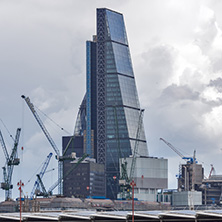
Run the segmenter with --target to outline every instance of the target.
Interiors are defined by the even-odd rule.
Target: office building
[[[102,164],[95,163],[95,159],[86,159],[78,165],[78,167],[70,174],[64,178],[63,194],[67,197],[77,197],[81,198],[92,197],[105,197],[105,189],[104,185],[105,181],[104,174],[104,165]],[[76,165],[78,160],[76,160],[71,162],[65,161],[64,164],[64,168],[66,169],[70,169],[75,163]]]
[[[148,151],[143,124],[143,120],[139,125],[141,110],[139,102],[135,80],[130,53],[123,15],[117,12],[105,8],[97,9],[97,33],[93,37],[93,41],[86,41],[86,93],[80,107],[76,122],[75,131],[74,135],[82,137],[83,145],[83,153],[88,153],[91,158],[95,158],[98,164],[104,164],[106,181],[105,179],[106,197],[116,199],[118,191],[117,184],[120,176],[119,163],[119,158],[123,158],[128,157],[133,154],[136,140],[138,143],[138,156],[148,157]],[[140,135],[137,134],[138,128],[140,128]],[[115,182],[113,184],[113,178],[116,178]]]

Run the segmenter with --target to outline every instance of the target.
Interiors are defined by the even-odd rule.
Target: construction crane
[[[16,137],[15,135],[14,143],[10,157],[9,155],[1,132],[0,130],[0,142],[3,149],[4,154],[6,159],[6,163],[4,167],[3,168],[3,174],[4,182],[1,183],[1,189],[5,190],[5,200],[10,200],[11,198],[11,191],[13,187],[13,186],[11,183],[14,166],[19,165],[20,161],[20,160],[17,156],[17,151],[19,140],[21,129],[22,128],[18,128],[16,132]]]
[[[136,138],[134,150],[132,162],[130,172],[129,179],[131,182],[134,176],[134,172],[135,170],[136,160],[138,151],[139,143],[140,136],[142,125],[144,110],[145,109],[141,109],[140,112],[139,118],[137,131],[136,136]]]
[[[136,160],[138,155],[139,142],[142,125],[144,110],[145,109],[141,109],[139,115],[138,125],[136,133],[136,137],[135,144],[133,152],[131,165],[129,174],[128,176],[127,169],[127,162],[126,160],[122,160],[121,165],[121,174],[119,182],[121,189],[122,194],[121,192],[122,197],[126,198],[127,199],[131,199],[131,186],[130,184],[134,177],[135,168],[136,164]],[[118,144],[119,149],[120,151],[120,148]]]
[[[192,157],[186,157],[173,146],[173,145],[162,138],[159,139],[161,140],[165,143],[174,151],[185,161],[186,161],[186,165],[181,165],[181,163],[179,169],[178,182],[178,186],[181,189],[194,191],[195,190],[196,178],[196,167],[199,167],[195,164],[197,163],[196,158],[196,151],[195,149]],[[183,166],[183,170],[182,168]]]
[[[189,163],[193,164],[194,160],[196,162],[196,158],[194,159],[194,157],[186,157],[173,146],[173,145],[162,138],[159,139],[161,140],[166,144],[176,153],[183,159],[188,163]],[[196,152],[195,150],[194,152]]]
[[[120,147],[119,131],[119,127],[117,115],[117,107],[115,106],[113,106],[114,115],[116,130],[116,137],[118,152],[118,156],[120,161],[119,162],[121,169],[121,174],[119,180],[120,190],[120,194],[122,199],[125,198],[127,190],[129,190],[127,185],[130,183],[129,180],[129,178],[127,172],[127,163],[122,154]],[[108,182],[110,185],[111,190],[113,194],[113,196],[115,196],[113,188],[111,184],[112,183],[112,179],[110,178]],[[118,169],[117,170],[118,172]]]
[[[214,168],[213,164],[211,164],[211,168],[208,178],[208,180],[211,176],[216,174],[215,168]]]
[[[79,166],[79,164],[83,161],[89,156],[88,154],[84,154],[81,158],[78,159],[77,163],[72,166],[61,179],[56,182],[50,187],[48,191],[46,191],[46,189],[42,181],[42,180],[39,175],[37,175],[39,182],[40,185],[42,190],[41,195],[41,196],[46,197],[50,196],[51,194],[52,196],[52,192],[64,179]]]
[[[49,164],[50,160],[52,156],[52,152],[51,154],[50,152],[46,159],[41,170],[39,174],[35,175],[37,176],[37,180],[35,181],[34,186],[31,193],[30,197],[32,200],[35,194],[38,195],[37,193],[40,191],[40,184],[42,180],[41,180],[44,175]]]
[[[51,145],[56,154],[56,158],[58,161],[58,181],[60,181],[60,183],[58,185],[58,192],[61,196],[63,192],[62,180],[63,176],[62,177],[63,171],[63,165],[62,161],[67,160],[74,160],[75,158],[76,157],[72,155],[68,156],[65,156],[66,152],[68,148],[68,146],[65,149],[65,153],[64,151],[63,155],[60,155],[60,152],[52,138],[44,125],[38,114],[35,109],[33,104],[31,102],[29,97],[25,97],[24,95],[20,96],[25,100],[27,104],[35,118],[39,125],[45,135],[47,139]],[[74,138],[72,137],[71,137],[70,141]]]

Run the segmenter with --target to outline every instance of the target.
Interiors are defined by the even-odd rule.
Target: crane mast
[[[127,190],[128,190],[129,186],[128,187],[129,181],[129,179],[127,171],[127,163],[125,159],[123,161],[123,156],[120,147],[119,129],[119,127],[117,115],[117,107],[115,106],[113,106],[116,129],[116,134],[117,146],[118,150],[119,158],[121,161],[119,161],[119,167],[121,167],[120,173],[121,172],[119,180],[120,190],[120,194],[122,198],[125,198]],[[114,196],[114,192],[111,185],[112,192]]]
[[[137,154],[139,146],[139,142],[142,125],[144,110],[145,109],[141,109],[139,113],[138,127],[137,127],[135,144],[133,152],[131,165],[129,174],[128,176],[127,167],[127,161],[121,161],[121,174],[119,182],[121,190],[120,193],[121,197],[124,198],[131,199],[131,193],[130,195],[131,186],[130,184],[134,176],[134,174],[136,163]],[[115,112],[115,116],[117,128],[117,135],[118,133],[118,125],[116,111],[114,108]],[[119,141],[118,142],[118,147],[120,155],[121,155],[121,149],[120,151]],[[123,159],[120,156],[121,160]],[[117,137],[118,140],[120,139]]]
[[[136,136],[135,146],[134,149],[132,162],[130,172],[129,180],[131,181],[133,179],[134,175],[135,168],[137,155],[139,145],[139,141],[140,137],[141,129],[143,119],[144,109],[141,109],[140,111],[138,125]]]
[[[62,176],[63,170],[63,165],[60,158],[60,154],[59,150],[54,142],[46,128],[43,123],[36,111],[33,104],[31,102],[29,97],[25,97],[24,95],[20,96],[25,100],[32,113],[37,121],[40,127],[51,145],[54,150],[56,154],[56,158],[58,161],[58,181],[60,181],[59,185],[58,186],[58,193],[61,194],[63,193],[62,180],[61,178],[64,176]]]
[[[3,173],[4,181],[5,182],[1,183],[1,187],[4,191],[5,189],[5,200],[7,200],[11,198],[11,190],[13,187],[13,185],[11,183],[13,171],[15,165],[19,165],[21,159],[17,158],[17,151],[19,140],[21,129],[22,128],[18,128],[16,132],[16,136],[14,141],[14,145],[12,149],[12,151],[10,157],[6,148],[5,144],[1,131],[0,132],[0,140],[5,156],[6,160],[6,164],[3,168]]]
[[[9,159],[8,164],[9,165],[18,165],[20,163],[20,159],[18,158],[17,157],[17,149],[19,141],[20,133],[21,133],[21,129],[19,128],[18,127],[16,134],[14,142],[14,146],[12,150],[12,152]]]
[[[39,185],[41,186],[42,192],[38,195],[41,196],[48,197],[48,194],[42,180],[39,174],[36,175],[39,182]]]
[[[3,150],[6,160],[7,164],[9,161],[9,155],[4,141],[1,131],[0,132],[0,142],[3,149]]]

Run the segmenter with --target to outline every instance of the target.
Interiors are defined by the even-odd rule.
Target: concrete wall
[[[134,180],[137,184],[137,188],[147,188],[160,189],[164,189],[168,187],[168,160],[166,159],[160,158],[162,159],[151,157],[138,157],[136,160],[136,164],[134,174]],[[130,174],[130,170],[132,161],[131,157],[127,158],[126,157],[127,165],[127,169],[128,175]]]
[[[168,163],[167,159],[163,159],[163,158],[160,159],[152,157],[138,157],[136,160],[134,175],[133,177],[136,184],[136,186],[134,189],[134,197],[140,200],[156,202],[157,200],[157,193],[158,189],[166,189],[168,186]],[[131,167],[132,161],[132,157],[128,157],[130,158],[126,158],[127,164],[127,172],[129,176],[130,174]]]
[[[196,191],[185,191],[181,192],[176,192],[172,194],[172,205],[175,206],[187,206],[198,205],[202,205],[202,192]]]

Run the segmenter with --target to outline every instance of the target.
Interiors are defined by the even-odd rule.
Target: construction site
[[[121,178],[116,186],[118,190],[118,195],[116,200],[112,200],[105,197],[104,180],[104,166],[96,163],[95,159],[90,158],[85,153],[81,158],[75,153],[64,152],[62,158],[60,155],[58,165],[63,160],[64,167],[70,170],[64,172],[64,173],[47,191],[42,180],[52,156],[51,152],[47,157],[39,174],[36,175],[36,180],[29,196],[22,195],[22,212],[38,212],[44,210],[58,210],[87,209],[100,211],[115,210],[131,210],[132,206],[132,197],[135,201],[135,210],[141,211],[146,210],[194,209],[213,209],[216,207],[220,209],[222,197],[222,175],[216,175],[215,168],[211,164],[211,170],[208,177],[204,176],[204,168],[198,163],[195,149],[192,157],[186,157],[170,143],[161,137],[160,139],[163,142],[181,158],[186,162],[180,165],[177,177],[178,185],[178,189],[168,189],[167,178],[167,160],[150,157],[137,157],[134,169],[134,175],[133,180],[128,176],[132,170],[132,162],[135,161],[132,157],[120,159],[120,172]],[[11,193],[13,186],[11,183],[14,166],[18,166],[20,162],[17,151],[21,129],[17,128],[14,145],[9,155],[2,134],[0,130],[0,140],[6,159],[6,163],[3,170],[5,180],[1,184],[1,189],[5,190],[5,201],[0,203],[0,212],[15,212],[19,210],[20,199],[12,200]],[[26,98],[39,123],[43,124],[40,119],[29,99]],[[63,187],[63,194],[53,194],[53,190],[59,186]],[[44,131],[51,141],[53,141],[47,131]],[[71,144],[70,138],[63,145]],[[137,185],[133,186],[132,181]],[[117,178],[113,178],[114,183]],[[67,147],[63,150],[69,150]],[[63,181],[62,185],[58,184]]]
[[[132,211],[132,205],[134,211],[163,211],[175,209],[179,210],[184,209],[192,210],[197,209],[220,209],[222,202],[222,175],[216,175],[212,164],[209,176],[204,176],[204,168],[198,161],[195,149],[192,156],[185,156],[173,145],[161,137],[160,140],[185,162],[180,164],[177,179],[177,189],[168,189],[168,159],[150,156],[148,149],[143,120],[145,110],[140,107],[134,74],[131,62],[127,37],[124,22],[123,15],[110,9],[100,8],[97,11],[97,31],[90,41],[86,41],[86,92],[82,98],[77,116],[73,136],[62,136],[62,147],[57,146],[45,125],[44,121],[40,118],[38,109],[28,96],[21,95],[22,100],[44,135],[50,146],[50,152],[36,175],[34,185],[31,191],[25,195],[23,191],[24,184],[21,180],[18,184],[20,196],[15,199],[12,198],[12,191],[15,187],[12,181],[14,167],[19,167],[20,161],[18,154],[19,141],[22,128],[18,128],[13,138],[14,144],[11,149],[7,148],[3,135],[0,129],[0,141],[6,163],[2,164],[3,174],[3,180],[0,188],[5,191],[5,201],[0,203],[0,213],[25,212],[90,210],[94,212],[105,211]],[[55,155],[58,169],[57,179],[47,188],[43,181],[47,169],[53,155]],[[164,217],[177,217],[172,215],[156,214],[154,219],[158,220]],[[204,213],[200,214],[195,213],[192,218],[204,218]],[[122,219],[127,220],[131,215],[125,213]],[[62,220],[64,215],[57,215],[56,220]],[[95,216],[90,215],[86,220],[91,220]],[[145,215],[137,215],[139,219]],[[31,216],[27,214],[25,220]],[[187,222],[186,216],[182,215]]]

